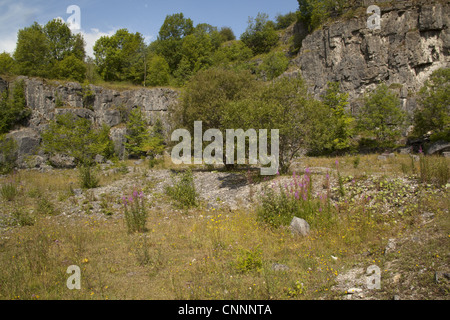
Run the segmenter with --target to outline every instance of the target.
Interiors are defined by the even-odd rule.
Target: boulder
[[[59,169],[72,169],[76,167],[76,161],[74,157],[72,157],[65,155],[61,154],[57,154],[49,158],[49,161],[52,166]]]
[[[7,136],[15,141],[17,145],[17,162],[19,165],[24,163],[27,158],[37,153],[39,149],[41,138],[39,134],[35,130],[28,128],[10,132]]]
[[[434,143],[428,148],[427,153],[428,155],[432,155],[444,152],[445,151],[449,151],[450,149],[450,143],[448,142],[442,141],[438,141]]]
[[[309,234],[310,230],[310,226],[306,220],[296,217],[294,217],[290,225],[291,232],[294,234],[300,235],[302,236],[306,236]]]

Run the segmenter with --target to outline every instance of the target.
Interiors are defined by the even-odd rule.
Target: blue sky
[[[272,20],[279,13],[284,14],[298,9],[298,0],[164,0],[114,0],[110,1],[96,0],[0,0],[0,52],[6,51],[12,53],[15,48],[18,30],[31,25],[35,20],[42,25],[54,18],[59,17],[66,21],[70,15],[66,13],[68,5],[78,5],[81,10],[81,31],[87,44],[87,52],[92,56],[92,46],[99,37],[114,34],[119,28],[126,28],[131,32],[140,32],[145,36],[147,43],[155,40],[166,16],[172,14],[182,12],[187,17],[191,18],[195,24],[206,23],[219,27],[227,26],[232,28],[238,38],[246,29],[249,17],[254,17],[260,12],[268,13]]]

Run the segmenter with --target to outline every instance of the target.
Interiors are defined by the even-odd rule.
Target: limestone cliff
[[[123,146],[126,130],[123,124],[123,112],[136,107],[141,107],[149,123],[153,123],[158,119],[162,120],[163,124],[167,125],[169,105],[177,101],[178,91],[166,88],[157,88],[119,91],[91,85],[85,87],[77,83],[66,83],[62,84],[53,81],[49,82],[41,79],[22,77],[18,77],[14,80],[23,80],[25,85],[25,93],[27,105],[32,111],[32,115],[26,128],[14,131],[9,134],[18,144],[19,163],[28,156],[37,153],[40,142],[40,134],[58,114],[72,113],[80,117],[88,119],[99,125],[106,124],[111,127],[111,136],[116,146],[116,151],[121,157],[124,151]],[[12,84],[0,78],[0,93]]]
[[[450,1],[365,1],[366,6],[370,3],[378,4],[381,9],[381,30],[372,30],[367,27],[368,16],[366,12],[367,7],[360,7],[351,18],[346,17],[325,25],[305,38],[298,56],[293,59],[292,64],[302,75],[311,86],[311,91],[318,97],[325,90],[328,81],[341,81],[342,89],[349,93],[352,101],[352,107],[357,107],[359,97],[368,90],[373,89],[378,83],[383,82],[398,90],[407,111],[415,109],[416,105],[414,95],[422,86],[432,72],[440,68],[450,66],[449,50],[450,46]]]

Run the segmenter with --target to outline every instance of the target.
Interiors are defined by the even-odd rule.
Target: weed
[[[79,169],[79,179],[80,185],[82,189],[94,189],[98,187],[99,185],[99,179],[98,179],[93,171],[93,168],[89,166],[80,166]]]
[[[166,186],[165,191],[168,196],[175,202],[177,206],[183,209],[188,209],[199,206],[198,198],[198,194],[195,189],[194,180],[193,174],[191,170],[187,170],[178,178],[175,176],[172,178],[173,186]]]
[[[51,216],[56,214],[57,211],[56,210],[53,204],[47,199],[43,197],[44,198],[39,199],[36,206],[36,211],[38,214]]]
[[[0,193],[4,200],[12,202],[19,194],[19,189],[16,183],[12,180],[4,184],[0,187]]]
[[[234,266],[237,271],[241,273],[255,272],[261,272],[263,267],[262,256],[262,250],[258,248],[253,250],[242,249],[236,259]]]
[[[147,232],[146,223],[148,214],[145,205],[145,201],[143,192],[138,193],[137,191],[134,191],[131,197],[123,197],[123,204],[126,222],[129,233],[142,232]]]

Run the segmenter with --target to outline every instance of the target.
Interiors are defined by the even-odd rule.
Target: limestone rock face
[[[338,21],[329,24],[307,36],[303,41],[299,54],[292,62],[311,86],[311,92],[318,98],[324,91],[329,81],[341,81],[342,89],[349,93],[352,107],[357,107],[356,99],[369,90],[374,89],[379,82],[384,82],[398,91],[405,110],[410,112],[416,108],[416,100],[414,96],[433,72],[440,68],[450,66],[449,48],[450,42],[450,1],[397,1],[378,5],[381,9],[381,30],[372,30],[366,27],[369,15],[359,14],[351,18],[342,18]],[[372,1],[362,1],[362,5],[369,5]]]
[[[141,107],[148,123],[153,125],[158,118],[162,121],[163,126],[168,127],[168,107],[177,102],[179,92],[166,88],[157,88],[121,91],[112,90],[92,85],[85,87],[78,83],[72,82],[61,84],[57,82],[21,76],[15,80],[23,80],[25,85],[25,95],[28,107],[33,111],[27,127],[12,132],[8,135],[15,139],[18,145],[17,155],[19,165],[31,156],[38,155],[41,138],[41,133],[47,128],[50,121],[58,115],[70,113],[78,117],[87,119],[99,126],[105,124],[111,127],[111,137],[115,144],[116,151],[119,157],[123,157],[125,152],[124,147],[126,131],[123,115],[137,107]],[[0,94],[10,86],[8,82],[0,77]],[[70,161],[67,163],[54,158],[56,166],[71,167]]]

